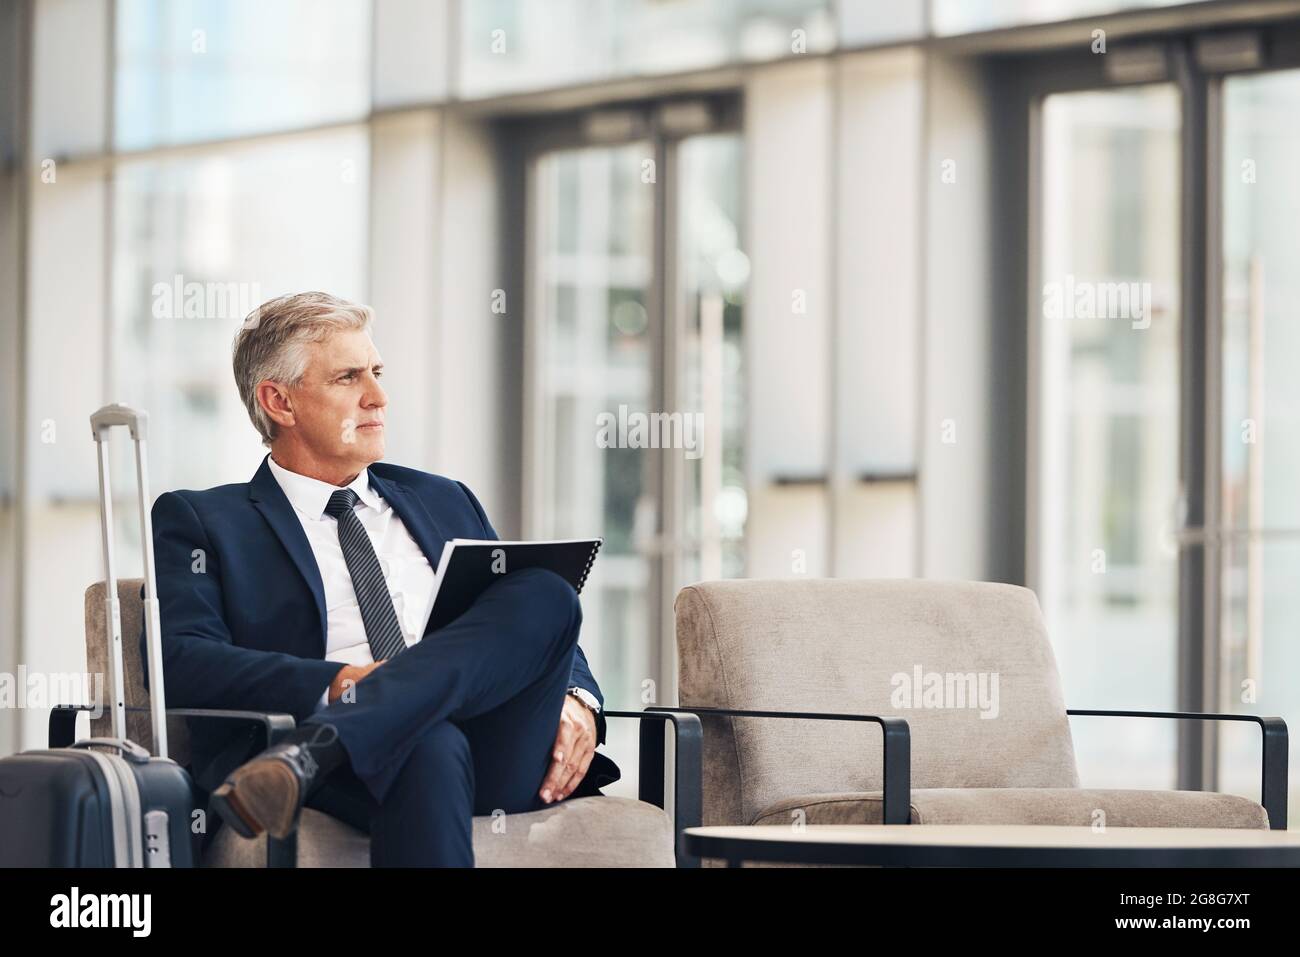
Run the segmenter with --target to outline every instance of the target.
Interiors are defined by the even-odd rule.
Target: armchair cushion
[[[538,811],[502,817],[495,831],[493,817],[480,815],[472,820],[475,867],[675,867],[673,823],[663,809],[647,802],[610,795],[569,799]],[[298,830],[298,867],[370,867],[368,834],[313,808],[304,808]],[[203,867],[264,867],[266,860],[266,835],[247,841],[223,826],[202,859]]]
[[[1212,792],[1140,789],[1029,788],[931,788],[911,791],[911,824],[965,824],[1067,825],[1092,826],[1097,810],[1104,812],[1104,824],[1109,827],[1269,828],[1268,815],[1259,803],[1241,796]],[[804,794],[778,801],[763,810],[752,823],[760,825],[789,825],[802,808],[804,824],[881,824],[881,792]]]

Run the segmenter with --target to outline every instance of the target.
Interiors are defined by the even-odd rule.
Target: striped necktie
[[[353,508],[359,497],[352,489],[344,488],[332,493],[324,512],[337,518],[339,541],[354,587],[370,648],[375,661],[391,658],[407,648],[405,641],[379,560],[369,536]]]

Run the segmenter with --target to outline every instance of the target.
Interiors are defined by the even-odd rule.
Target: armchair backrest
[[[978,787],[1078,787],[1075,757],[1055,660],[1034,593],[1022,587],[994,583],[905,580],[714,580],[685,587],[675,601],[680,706],[904,716],[911,728],[911,788]],[[715,717],[704,718],[704,824],[748,824],[774,802],[800,795],[879,791],[882,784],[881,727],[867,722]]]
[[[150,697],[144,683],[144,663],[141,656],[140,637],[143,626],[142,577],[117,580],[122,635],[126,707],[144,710],[127,712],[127,738],[154,753],[154,743],[149,713]],[[108,658],[108,633],[104,607],[106,584],[102,579],[88,587],[85,593],[85,624],[87,671],[92,674],[103,674],[104,712],[99,718],[91,717],[91,736],[110,737],[113,733],[109,697],[112,693],[112,678]],[[169,757],[184,766],[190,762],[189,728],[183,718],[168,718]]]

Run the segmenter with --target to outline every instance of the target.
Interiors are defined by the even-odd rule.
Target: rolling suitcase
[[[159,609],[156,591],[146,456],[147,413],[116,404],[103,407],[90,417],[99,460],[99,488],[107,585],[105,610],[110,646],[112,737],[82,740],[67,748],[25,751],[0,760],[0,867],[192,867],[196,861],[197,837],[190,832],[195,792],[188,772],[167,757],[166,728]],[[157,757],[126,738],[121,624],[113,557],[111,497],[107,435],[117,425],[127,426],[135,443],[145,571],[144,616],[151,690],[151,721]]]

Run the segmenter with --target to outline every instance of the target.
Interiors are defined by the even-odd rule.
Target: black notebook
[[[580,593],[604,540],[590,539],[536,541],[512,541],[453,539],[446,542],[440,559],[431,610],[423,635],[445,626],[463,614],[488,586],[510,572],[531,568],[545,568],[561,576]]]

